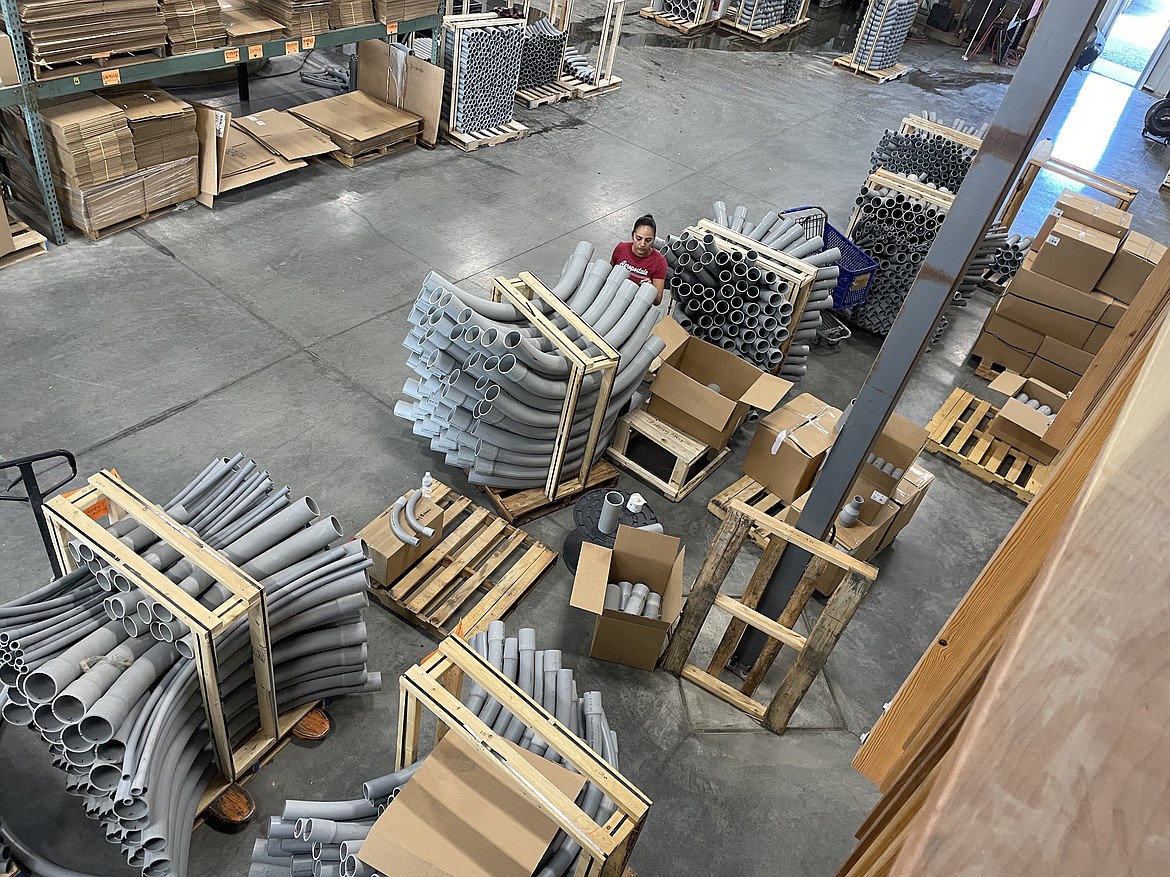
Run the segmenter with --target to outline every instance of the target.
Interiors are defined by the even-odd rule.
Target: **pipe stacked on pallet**
[[[982,282],[989,267],[995,259],[995,255],[1008,239],[1007,231],[1003,227],[993,226],[984,237],[964,271],[948,305],[937,325],[928,350],[935,344],[940,342],[950,322],[947,315],[950,309],[966,307],[972,295]]]
[[[0,608],[0,699],[4,721],[36,730],[49,746],[53,765],[65,773],[65,791],[82,799],[86,814],[102,823],[106,836],[145,877],[184,875],[191,830],[198,803],[215,771],[198,676],[186,642],[165,640],[175,632],[169,612],[134,589],[124,575],[105,566],[86,543],[74,541],[68,549],[81,563],[77,570]],[[260,582],[266,592],[278,708],[283,711],[328,697],[379,690],[380,674],[366,671],[366,631],[359,614],[366,602],[368,560],[359,541],[330,548],[342,535],[335,517],[321,517],[312,499],[290,500],[288,487],[277,489],[269,473],[240,454],[213,462],[165,506],[167,512]],[[233,747],[260,728],[246,615],[216,639],[222,705]],[[210,609],[221,604],[228,592],[147,529],[127,518],[104,526],[126,547]]]
[[[378,874],[356,857],[376,818],[382,814],[425,760],[421,759],[403,770],[366,781],[359,797],[345,801],[286,801],[281,817],[269,818],[267,839],[255,841],[249,877],[279,877],[314,874],[371,877]],[[495,621],[472,639],[472,646],[492,664],[617,770],[618,766],[617,733],[610,728],[599,691],[579,692],[572,669],[563,667],[561,650],[536,650],[536,630],[522,627],[517,637],[506,637],[504,621]],[[562,758],[526,725],[475,683],[464,698],[465,705],[498,735],[555,763]],[[573,873],[581,849],[575,841],[558,831],[534,877],[559,877]],[[578,806],[602,827],[614,811],[614,804],[590,781],[577,800]]]
[[[556,82],[560,75],[568,34],[557,29],[548,18],[543,18],[534,24],[527,26],[524,30],[522,42],[522,53],[519,73],[518,88],[531,88]]]
[[[887,129],[871,156],[871,172],[881,168],[897,174],[911,174],[952,191],[958,191],[976,154],[976,150],[936,133],[928,131],[916,131],[906,134]]]
[[[407,363],[419,377],[407,381],[403,391],[415,401],[396,403],[395,414],[414,423],[414,434],[429,438],[432,449],[446,455],[446,463],[468,469],[470,483],[507,489],[543,487],[550,469],[563,404],[568,393],[569,360],[509,303],[492,301],[463,290],[431,271],[408,317],[414,327],[403,344],[412,352]],[[593,245],[581,241],[551,291],[619,353],[618,369],[594,453],[597,460],[608,446],[618,417],[665,342],[650,333],[663,316],[666,308],[653,304],[658,294],[652,285],[630,281],[628,270],[604,260],[591,261]],[[595,408],[600,377],[597,373],[585,376],[563,466],[567,473],[582,463]],[[581,349],[589,349],[588,341],[566,326],[562,328]]]
[[[595,84],[597,75],[596,70],[589,58],[582,54],[575,48],[566,48],[564,59],[564,70],[567,75],[574,77],[586,83]]]
[[[506,125],[512,121],[515,95],[520,72],[524,27],[516,20],[502,19],[498,21],[486,21],[483,25],[444,29],[443,63],[447,73],[444,87],[443,118],[450,118],[450,102],[454,101],[454,129],[461,132],[477,132]]]
[[[739,0],[737,21],[741,26],[755,30],[763,30],[777,25],[796,22],[803,5],[803,0]]]
[[[918,4],[917,0],[872,0],[861,25],[852,58],[853,63],[866,70],[885,70],[897,64],[900,54],[915,18]]]
[[[799,259],[817,270],[812,290],[797,327],[791,327],[792,291],[778,277],[755,266],[756,251],[726,253],[716,249],[713,234],[698,240],[687,234],[671,240],[664,253],[672,269],[670,284],[683,309],[682,325],[695,336],[716,344],[767,370],[779,369],[779,375],[797,382],[806,374],[808,352],[821,322],[821,311],[832,307],[832,294],[840,272],[835,262],[842,256],[838,248],[825,249],[821,236],[808,237],[801,223],[769,211],[755,224],[747,220],[747,208],[739,205],[729,217],[723,200],[714,204],[714,221],[769,248]],[[786,356],[781,347],[791,334],[792,340]]]

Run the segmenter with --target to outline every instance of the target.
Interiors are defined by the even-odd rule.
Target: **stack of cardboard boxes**
[[[927,431],[895,413],[873,446],[873,461],[864,464],[850,494],[863,497],[860,519],[851,527],[836,527],[833,543],[860,560],[867,560],[888,546],[913,517],[934,477],[914,462],[926,443]],[[836,437],[840,411],[808,393],[800,395],[760,421],[742,470],[785,503],[781,519],[795,525],[822,465]],[[841,579],[841,571],[830,567],[818,583],[818,589],[829,594]],[[887,472],[873,464],[880,458],[883,465]]]
[[[331,0],[329,11],[329,17],[330,27],[336,29],[373,23],[374,19],[373,0]]]
[[[299,39],[325,32],[329,29],[329,16],[330,0],[258,0],[257,6],[266,16],[280,23],[287,37]]]
[[[176,55],[223,46],[227,41],[226,31],[218,0],[161,0],[161,7],[166,25],[170,55]]]
[[[23,0],[17,6],[30,57],[40,77],[50,66],[132,52],[143,52],[163,48],[166,41],[166,26],[156,0],[119,0],[115,4],[101,0]]]
[[[128,86],[102,91],[101,99],[121,109],[131,134],[137,168],[142,170],[198,154],[198,146],[194,110],[191,105],[148,83],[143,85]]]
[[[374,0],[374,9],[377,20],[388,23],[410,20],[435,14],[437,5],[431,0]]]
[[[1161,244],[1130,230],[1132,214],[1066,190],[1034,240],[1034,248],[987,320],[973,350],[987,364],[994,364],[1026,377],[1034,377],[1064,393],[1072,391],[1166,249]]]
[[[283,28],[280,23],[261,15],[256,11],[250,8],[241,0],[218,0],[227,35],[227,44],[235,46],[249,46],[281,39],[283,35]]]

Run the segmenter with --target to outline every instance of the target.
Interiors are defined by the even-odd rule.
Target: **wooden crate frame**
[[[738,500],[732,500],[702,565],[682,613],[661,660],[662,669],[687,680],[754,719],[774,733],[782,734],[878,574],[877,569]],[[793,544],[814,555],[777,621],[761,614],[755,610],[787,544]],[[753,523],[771,535],[768,545],[739,600],[719,591],[743,545]],[[740,689],[724,682],[719,676],[749,626],[769,637]],[[836,588],[807,637],[793,630],[827,564],[848,573],[848,583]],[[690,662],[691,652],[713,607],[732,616],[706,670]],[[785,645],[799,652],[772,700],[767,705],[751,697]]]
[[[570,364],[569,392],[562,407],[557,438],[545,486],[545,496],[554,501],[582,492],[587,485],[617,369],[619,357],[618,352],[530,272],[521,272],[518,278],[495,277],[492,284],[492,300],[506,302],[516,308],[563,354]],[[595,408],[580,468],[575,476],[565,481],[562,471],[585,377],[595,372],[601,375]],[[560,317],[599,353],[588,353],[577,346],[552,320],[553,315]],[[538,300],[550,311],[549,316],[536,304]]]
[[[765,246],[761,243],[729,229],[709,219],[702,219],[695,225],[685,230],[700,238],[709,233],[716,237],[715,246],[723,252],[753,250],[758,253],[757,265],[775,272],[789,285],[790,295],[789,301],[794,306],[789,325],[798,325],[811,293],[818,269],[786,253]],[[781,351],[787,356],[795,332],[781,343]],[[782,361],[771,373],[778,374],[783,365]]]
[[[398,615],[442,640],[457,628],[466,638],[486,629],[491,621],[503,619],[555,564],[557,552],[479,506],[441,482],[435,481],[430,500],[444,509],[446,535],[395,582],[385,586],[371,582],[370,591],[379,602]],[[509,567],[503,565],[519,550],[524,552]],[[471,601],[481,589],[488,592],[473,605]],[[466,511],[469,515],[456,526],[452,526]]]
[[[400,702],[395,767],[396,771],[418,762],[423,708],[436,718],[435,744],[452,731],[468,744],[483,768],[496,775],[583,847],[575,877],[618,877],[623,874],[652,801],[580,739],[459,637],[450,637],[441,642],[436,652],[409,670],[400,678]],[[601,827],[527,761],[517,757],[514,750],[460,701],[460,694],[465,678],[481,687],[550,744],[569,767],[594,784],[616,805],[615,813]]]
[[[688,19],[669,13],[658,11],[651,6],[642,7],[637,11],[640,17],[651,20],[660,25],[677,31],[686,36],[698,35],[711,29],[717,24],[717,20],[711,20],[710,15],[714,0],[703,0],[697,6],[694,16]]]
[[[871,189],[878,188],[888,188],[914,198],[920,199],[949,212],[956,196],[942,192],[920,183],[912,181],[883,169],[878,169],[868,175],[863,185]],[[846,235],[851,236],[861,213],[861,206],[856,204],[847,228]]]
[[[961,145],[977,151],[982,146],[982,139],[959,131],[954,128],[938,123],[917,115],[909,115],[902,120],[898,133],[905,135],[917,133],[928,133],[943,137]]]
[[[542,488],[516,489],[501,489],[480,485],[479,490],[486,495],[501,516],[510,523],[518,526],[552,513],[573,504],[584,491],[616,485],[621,473],[610,463],[603,459],[596,462],[590,470],[584,489],[578,493],[570,494],[556,500],[550,500]]]
[[[730,486],[714,496],[707,505],[708,511],[721,520],[725,519],[731,506],[732,501],[737,500],[751,507],[761,514],[774,516],[785,507],[785,502],[750,476],[745,475]],[[760,549],[767,549],[770,535],[753,522],[749,530],[749,537]]]
[[[529,109],[575,98],[575,94],[573,89],[561,84],[560,79],[563,73],[564,51],[558,62],[556,79],[546,84],[524,88],[517,88],[515,100]],[[532,23],[543,18],[548,19],[557,30],[567,34],[571,23],[574,0],[548,0],[546,8],[532,8],[532,0],[525,0],[523,7],[526,22]]]
[[[1048,478],[1051,464],[1040,463],[1023,451],[987,432],[986,426],[999,410],[966,391],[956,387],[926,427],[929,435],[926,445],[927,451],[945,456],[958,463],[961,469],[987,483],[1003,487],[1025,503],[1030,502]]]
[[[671,426],[643,409],[636,409],[618,420],[612,444],[606,454],[622,468],[652,486],[673,502],[681,501],[708,476],[722,465],[730,453],[730,448],[716,449]],[[676,461],[668,480],[664,480],[628,456],[628,444],[634,432],[644,436],[675,457]],[[697,473],[692,474],[695,466],[706,458],[706,462]]]
[[[863,37],[869,28],[870,19],[875,15],[875,7],[871,0],[863,17],[853,51],[834,59],[833,65],[845,68],[856,74],[867,76],[880,83],[892,80],[908,72],[911,68],[897,63],[891,68],[871,69],[870,64],[877,46],[876,37],[871,47],[868,56],[863,63],[858,59],[858,51]],[[887,4],[883,10],[874,33],[880,34],[891,5]]]
[[[1129,211],[1140,190],[1122,182],[1110,179],[1056,158],[1040,159],[1034,156],[1029,158],[1021,175],[1017,178],[1012,192],[1005,204],[998,220],[998,224],[1008,228],[1015,220],[1029,192],[1042,170],[1065,178],[1077,184],[1092,188],[1112,199],[1113,205],[1122,210]]]
[[[528,133],[528,128],[512,119],[499,127],[473,132],[462,131],[455,126],[456,98],[459,88],[460,46],[464,30],[487,26],[526,27],[525,19],[501,18],[496,12],[452,15],[446,15],[442,20],[441,28],[435,38],[440,40],[440,63],[445,67],[445,49],[447,32],[453,34],[455,44],[449,78],[450,98],[446,113],[441,116],[439,128],[443,137],[466,152],[480,147],[493,145],[522,137]],[[514,92],[517,83],[512,83]]]
[[[595,97],[615,91],[621,87],[623,80],[613,74],[613,65],[620,39],[626,0],[608,0],[601,27],[598,49],[597,62],[593,65],[597,74],[595,83],[588,83],[563,73],[559,81],[561,85],[572,89],[576,98],[581,99]]]
[[[93,549],[94,554],[126,577],[145,594],[165,606],[191,630],[194,647],[194,659],[219,774],[231,783],[237,780],[270,753],[315,704],[277,714],[271,643],[265,592],[256,580],[220,555],[203,540],[105,469],[89,478],[87,487],[47,501],[44,508],[58,561],[67,573],[80,566],[65,548],[72,538],[80,539]],[[233,751],[228,735],[220,694],[215,639],[247,615],[261,728]],[[96,522],[105,515],[113,522],[129,516],[229,590],[233,595],[212,610],[200,604]]]
[[[794,21],[771,26],[766,28],[758,28],[754,26],[759,4],[754,7],[747,25],[739,23],[738,6],[729,5],[723,17],[718,20],[722,28],[762,44],[798,32],[809,24],[810,19],[808,15],[810,0],[804,0]]]

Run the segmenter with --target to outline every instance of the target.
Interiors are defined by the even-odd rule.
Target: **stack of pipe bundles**
[[[918,5],[917,0],[872,0],[861,25],[852,58],[854,64],[866,70],[884,70],[896,65],[907,36],[914,21]]]
[[[426,278],[408,318],[413,327],[404,344],[411,352],[407,362],[419,377],[407,381],[403,392],[413,400],[395,405],[395,414],[413,422],[413,432],[429,439],[432,449],[446,455],[446,463],[469,469],[470,483],[501,488],[544,487],[558,434],[561,410],[568,392],[569,360],[510,304],[491,301],[459,288],[433,271]],[[658,294],[652,285],[632,282],[626,269],[602,259],[590,262],[594,246],[584,241],[574,250],[552,292],[619,353],[619,364],[595,450],[595,459],[605,453],[618,417],[665,343],[650,332],[665,314],[665,307],[653,304]],[[564,466],[565,472],[581,465],[596,405],[599,373],[586,375],[572,425]],[[562,328],[585,351],[591,346],[572,329]]]
[[[516,89],[519,78],[525,27],[517,20],[502,19],[477,26],[462,26],[457,29],[444,28],[443,59],[447,74],[444,86],[443,118],[453,119],[453,129],[462,132],[477,132],[506,125],[512,121]],[[450,111],[454,101],[454,116]]]
[[[190,636],[165,605],[151,601],[121,573],[106,565],[86,542],[72,541],[67,549],[81,565],[73,572],[0,608],[0,699],[4,721],[36,730],[49,746],[53,765],[63,772],[66,792],[82,799],[85,813],[102,824],[108,841],[121,847],[129,865],[149,877],[184,876],[192,826],[200,799],[216,771]],[[261,584],[266,592],[278,710],[282,712],[323,698],[379,690],[380,674],[366,670],[366,630],[359,613],[366,604],[368,558],[358,540],[330,549],[342,535],[335,518],[321,517],[312,499],[290,500],[288,487],[276,488],[270,474],[240,455],[214,461],[164,507],[173,520],[188,527]],[[260,727],[248,619],[245,615],[216,639],[222,708],[233,747],[250,737]],[[231,593],[132,518],[102,525],[126,547],[208,608],[218,607]]]
[[[339,874],[348,877],[375,877],[378,873],[356,857],[375,820],[387,809],[425,760],[421,759],[403,770],[365,781],[359,797],[345,801],[286,801],[281,817],[270,817],[266,839],[255,841],[249,877],[279,877],[314,874]],[[618,734],[609,727],[599,691],[579,692],[572,669],[562,667],[560,650],[536,650],[536,630],[522,627],[517,637],[506,637],[504,622],[496,621],[472,639],[472,646],[493,665],[588,745],[616,770],[618,766]],[[555,763],[562,758],[525,724],[474,683],[463,697],[465,705],[496,733],[522,747]],[[581,847],[559,831],[533,877],[559,877],[574,873]],[[603,826],[615,810],[614,806],[593,783],[587,783],[577,801],[582,810]]]
[[[556,82],[559,78],[567,40],[567,32],[560,32],[546,17],[536,23],[525,28],[522,43],[522,53],[518,83],[518,88],[531,88]]]
[[[987,278],[1001,284],[1007,284],[1022,266],[1031,246],[1033,240],[1032,236],[1021,236],[1013,233],[996,251],[986,273]]]
[[[756,224],[747,220],[747,207],[736,207],[729,218],[724,201],[714,204],[713,221],[760,243],[762,247],[798,258],[816,271],[813,287],[796,327],[791,326],[794,292],[775,273],[757,268],[755,251],[723,253],[716,248],[713,234],[697,240],[688,234],[670,241],[664,253],[672,269],[670,285],[683,311],[682,325],[695,336],[716,344],[767,370],[778,370],[781,376],[796,383],[806,374],[808,353],[821,322],[821,311],[833,307],[832,296],[839,274],[840,249],[825,249],[821,236],[808,237],[802,224],[769,211]],[[782,346],[790,336],[792,340],[785,356]]]
[[[737,21],[741,26],[755,30],[763,30],[777,25],[793,23],[797,20],[803,5],[803,0],[739,0]]]
[[[584,55],[574,48],[567,48],[564,57],[564,70],[566,74],[589,84],[595,84],[597,75],[596,70],[589,58]]]
[[[911,174],[952,191],[957,191],[966,175],[977,151],[933,132],[917,131],[905,134],[887,129],[871,157],[871,171],[880,168],[899,174]]]

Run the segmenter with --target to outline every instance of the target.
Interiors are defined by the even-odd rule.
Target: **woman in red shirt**
[[[656,234],[656,224],[652,215],[645,215],[635,221],[631,241],[621,243],[616,246],[611,257],[611,265],[622,265],[629,270],[631,279],[638,283],[649,282],[659,291],[654,304],[661,303],[668,268],[665,257],[653,247]]]

